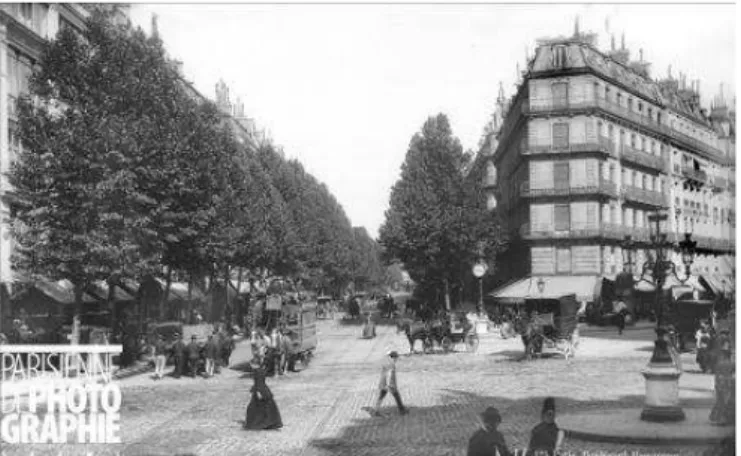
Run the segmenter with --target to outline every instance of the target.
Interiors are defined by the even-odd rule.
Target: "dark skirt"
[[[264,395],[262,399],[258,399],[257,394],[253,393],[249,404],[246,411],[246,416],[244,425],[244,429],[253,430],[279,429],[283,426],[279,410],[271,394]]]

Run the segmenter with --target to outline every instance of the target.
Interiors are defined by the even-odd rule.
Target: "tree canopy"
[[[440,114],[427,120],[420,131],[413,136],[401,171],[401,177],[392,188],[389,207],[380,231],[379,242],[383,245],[386,262],[401,261],[413,280],[418,283],[418,289],[431,303],[442,304],[440,297],[445,297],[445,304],[450,305],[451,288],[462,286],[474,263],[481,259],[493,262],[501,244],[495,217],[486,208],[480,185],[467,178],[467,171],[470,167],[472,155],[464,152],[459,140],[454,137],[447,116]]]
[[[208,277],[228,282],[235,268],[254,274],[272,274],[300,278],[313,286],[329,287],[338,292],[352,280],[352,261],[377,262],[377,249],[366,239],[356,244],[352,224],[328,188],[308,173],[297,160],[287,160],[270,141],[254,146],[237,141],[232,123],[212,103],[195,94],[168,57],[160,39],[120,21],[114,21],[110,10],[96,9],[81,35],[67,28],[45,46],[38,69],[30,82],[30,95],[18,100],[17,132],[23,147],[11,169],[9,179],[16,192],[12,204],[16,244],[14,266],[19,273],[38,279],[70,279],[79,295],[91,282],[118,277],[137,279],[168,276],[173,272],[193,283],[202,283]]]

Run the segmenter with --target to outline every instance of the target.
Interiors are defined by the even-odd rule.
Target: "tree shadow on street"
[[[399,454],[427,456],[464,455],[469,439],[480,426],[479,415],[488,407],[496,407],[503,418],[500,428],[510,449],[524,449],[528,442],[530,431],[538,423],[544,396],[515,400],[501,396],[487,396],[468,391],[445,389],[442,393],[441,404],[430,406],[417,406],[409,403],[409,414],[403,416],[398,413],[392,401],[386,402],[379,418],[367,413],[349,423],[332,437],[317,438],[309,442],[310,447],[322,450],[322,454],[341,456],[352,454],[376,455]],[[640,410],[644,401],[644,396],[623,396],[616,400],[579,400],[561,397],[555,396],[558,414],[582,411],[633,408]],[[567,437],[563,450],[580,454],[587,448],[599,451],[600,443],[589,444]],[[709,407],[707,399],[683,399],[683,407]],[[686,450],[679,446],[666,445],[659,447],[662,453],[679,453]],[[646,450],[645,446],[635,445],[624,445],[627,452]],[[698,456],[706,449],[700,448]]]

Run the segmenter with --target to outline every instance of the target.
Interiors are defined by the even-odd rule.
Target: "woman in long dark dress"
[[[280,429],[283,425],[279,411],[273,397],[272,393],[265,383],[266,373],[262,367],[255,369],[254,378],[254,383],[251,389],[251,399],[246,411],[246,416],[243,429],[252,430]]]

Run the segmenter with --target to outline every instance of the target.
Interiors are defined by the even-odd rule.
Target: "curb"
[[[599,413],[605,420],[604,427],[594,426],[594,417],[588,418],[597,412],[568,413],[560,417],[561,429],[565,431],[567,437],[577,440],[592,442],[634,445],[637,444],[661,446],[666,445],[697,445],[718,444],[735,437],[735,426],[713,426],[704,419],[698,420],[698,416],[709,416],[710,408],[688,408],[684,410],[687,414],[686,421],[675,423],[652,423],[640,421],[638,412],[634,414],[635,409],[620,409],[604,410]],[[618,418],[619,423],[608,424],[611,420],[609,415],[624,414]],[[695,432],[683,432],[683,428],[695,428]],[[708,432],[698,432],[697,426],[704,427]],[[624,412],[631,412],[627,419]],[[584,416],[579,420],[579,414]]]

